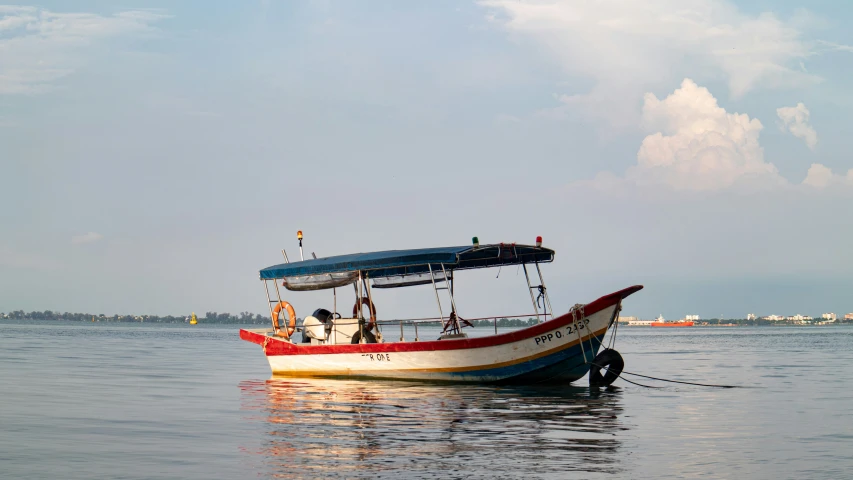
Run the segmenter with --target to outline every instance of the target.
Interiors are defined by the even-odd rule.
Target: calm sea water
[[[237,339],[237,327],[46,323],[29,325],[5,321],[0,326],[0,478],[55,479],[454,478],[850,478],[853,466],[853,327],[705,328],[670,330],[620,328],[616,346],[626,359],[626,370],[677,379],[750,386],[728,390],[669,384],[627,377],[662,389],[642,388],[619,380],[611,391],[591,391],[583,385],[536,388],[425,385],[415,383],[272,379],[260,348]]]

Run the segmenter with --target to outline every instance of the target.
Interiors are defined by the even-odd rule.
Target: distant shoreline
[[[47,311],[31,312],[16,311],[0,314],[0,319],[27,321],[65,321],[87,323],[107,322],[112,323],[167,323],[174,324],[189,323],[190,315],[182,315],[178,316],[170,315],[161,316],[157,315],[117,315],[107,316],[102,314],[58,312]],[[204,317],[198,316],[198,323],[219,324],[241,324],[245,325],[266,324],[271,324],[270,318],[262,315],[245,312],[235,315],[228,313],[207,312]]]
[[[189,324],[189,317],[142,315],[144,316],[122,315],[107,316],[103,315],[60,313],[47,311],[43,312],[18,312],[0,315],[0,320],[8,320],[38,322],[59,321],[81,323],[147,323],[170,324]],[[804,323],[797,323],[793,321],[778,321],[735,319],[710,319],[706,321],[697,322],[691,327],[674,327],[678,328],[715,327],[742,327],[746,326],[761,327],[798,327],[844,325],[853,325],[853,321],[840,319],[833,322],[815,321]],[[223,314],[212,313],[210,317],[198,317],[198,324],[233,325],[271,325],[271,319],[258,314],[249,314],[245,312],[239,315]],[[496,321],[492,320],[475,320],[471,323],[476,327],[493,327],[497,323],[497,327],[527,327],[538,323],[536,318],[531,317],[527,319],[513,318],[500,318]],[[648,325],[630,325],[624,321],[619,321],[619,327],[661,329]]]
[[[832,326],[853,326],[853,322],[840,322],[822,322],[798,324],[794,323],[773,322],[765,323],[742,323],[706,324],[698,324],[688,327],[671,327],[667,328],[661,327],[654,327],[650,325],[629,325],[626,323],[620,323],[620,328],[624,327],[650,329],[662,329],[667,330],[671,329],[688,328],[717,327],[809,327]]]

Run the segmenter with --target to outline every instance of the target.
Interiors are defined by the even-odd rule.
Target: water
[[[625,377],[665,388],[649,389],[617,381],[620,388],[596,393],[580,385],[545,388],[433,385],[411,383],[273,379],[258,346],[238,340],[236,326],[169,326],[51,323],[28,325],[7,321],[0,324],[0,477],[36,479],[387,478],[811,478],[846,478],[853,469],[853,416],[850,387],[853,383],[853,327],[703,328],[668,330],[621,327],[616,345],[626,359],[626,371],[711,383],[739,384],[754,387],[728,390],[668,384],[632,377]]]

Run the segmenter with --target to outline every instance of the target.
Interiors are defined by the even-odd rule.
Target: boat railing
[[[437,317],[426,317],[424,318],[398,319],[378,320],[375,323],[381,327],[399,325],[400,329],[400,341],[404,341],[404,326],[414,326],[415,341],[418,341],[418,326],[425,324],[437,324],[442,327],[448,319]],[[507,319],[530,318],[537,318],[537,314],[523,314],[519,315],[502,315],[471,318],[459,318],[463,320],[470,322],[490,320],[494,328],[494,333],[498,334],[498,324],[499,320]],[[335,320],[335,325],[355,325],[361,321],[356,318],[340,318]],[[544,314],[540,313],[546,319],[554,316],[549,313]],[[301,332],[301,324],[297,330]]]

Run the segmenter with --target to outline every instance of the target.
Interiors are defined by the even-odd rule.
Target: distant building
[[[847,313],[849,314],[845,314],[844,319],[847,320],[853,320],[853,313]]]
[[[619,322],[622,323],[629,323],[633,321],[637,321],[639,319],[635,316],[620,316],[619,318]]]
[[[828,321],[833,322],[837,320],[837,315],[834,313],[825,313],[821,315],[821,319]]]
[[[699,315],[686,315],[684,320],[689,321],[697,321],[700,319]]]
[[[791,316],[787,317],[787,321],[788,320],[797,322],[810,321],[814,319],[810,316],[806,316],[799,314],[798,314]]]
[[[756,315],[752,313],[748,313],[746,319],[749,320],[756,320]]]
[[[761,319],[771,321],[780,321],[785,320],[785,316],[775,315],[768,315],[770,316],[761,317]]]

